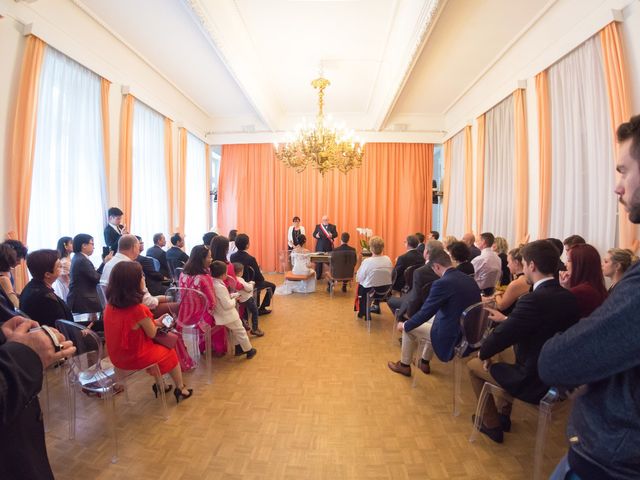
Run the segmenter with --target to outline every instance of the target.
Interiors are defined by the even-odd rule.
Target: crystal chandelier
[[[339,129],[326,126],[323,112],[324,102],[324,89],[331,84],[327,79],[321,77],[312,81],[311,85],[318,90],[318,111],[315,127],[302,127],[298,132],[295,138],[282,145],[274,144],[276,157],[289,167],[295,168],[297,172],[303,172],[307,166],[311,166],[319,170],[322,175],[332,169],[336,169],[344,173],[361,166],[364,149],[364,143],[353,139],[353,132],[346,133]]]

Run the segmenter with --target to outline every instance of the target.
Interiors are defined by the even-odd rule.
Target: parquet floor
[[[317,292],[309,295],[276,296],[273,314],[260,319],[266,337],[252,340],[259,353],[254,359],[221,358],[213,360],[214,383],[205,384],[204,368],[187,377],[187,383],[195,388],[194,397],[176,406],[173,396],[167,397],[170,417],[166,422],[161,416],[159,400],[153,398],[150,379],[141,374],[129,384],[131,403],[127,403],[123,395],[117,395],[118,428],[120,448],[118,464],[111,464],[112,444],[105,430],[105,416],[101,400],[78,395],[78,423],[76,440],[67,440],[66,399],[60,375],[50,375],[51,413],[47,419],[47,444],[52,467],[57,479],[371,479],[531,479],[533,450],[537,418],[528,409],[515,405],[512,431],[500,446],[482,436],[474,443],[468,442],[475,403],[469,383],[463,380],[463,402],[459,418],[451,415],[452,367],[434,361],[429,377],[414,369],[421,377],[416,389],[411,388],[411,379],[389,372],[386,361],[399,359],[399,345],[390,341],[392,316],[384,304],[382,314],[374,317],[370,336],[363,322],[353,319],[353,290],[330,299],[321,283]],[[566,412],[554,419],[546,452],[545,473],[550,472],[565,450],[564,433]],[[283,276],[272,275],[272,281],[280,285]]]

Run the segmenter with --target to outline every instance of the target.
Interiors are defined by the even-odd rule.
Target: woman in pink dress
[[[201,292],[206,298],[208,302],[208,307],[203,316],[203,320],[213,328],[216,324],[213,315],[216,302],[213,283],[213,279],[210,274],[209,267],[211,263],[211,254],[209,248],[203,245],[198,245],[193,248],[189,258],[179,279],[179,287],[194,289]],[[211,337],[213,353],[217,356],[221,356],[225,354],[227,349],[226,333],[225,329],[213,329]],[[197,308],[195,302],[198,300],[187,295],[181,301],[179,316],[188,319],[188,315]],[[193,367],[193,360],[190,358],[184,358],[185,352],[179,352],[181,364]],[[200,338],[200,351],[204,351],[205,342],[203,337]]]
[[[234,292],[242,289],[243,285],[238,282],[233,264],[227,260],[227,256],[229,248],[229,240],[225,237],[220,235],[213,238],[210,245],[211,257],[212,261],[216,261],[216,260],[224,262],[227,266],[227,277],[224,283],[231,292]]]

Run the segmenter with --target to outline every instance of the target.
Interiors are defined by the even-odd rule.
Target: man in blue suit
[[[388,363],[389,368],[395,372],[407,376],[411,376],[411,369],[410,364],[416,347],[420,341],[425,338],[430,340],[425,349],[418,367],[425,373],[430,373],[430,367],[429,362],[434,352],[441,361],[448,362],[454,357],[454,349],[461,339],[460,324],[460,318],[463,311],[470,306],[481,301],[480,290],[473,278],[454,268],[448,254],[442,250],[436,250],[430,256],[430,263],[433,270],[440,278],[433,283],[429,295],[419,311],[412,316],[407,322],[400,322],[397,329],[402,332],[402,352],[400,361]]]

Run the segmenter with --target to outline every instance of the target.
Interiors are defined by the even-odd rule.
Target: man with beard
[[[546,384],[570,388],[586,384],[584,393],[576,398],[567,429],[570,446],[568,453],[561,461],[550,479],[578,478],[583,480],[596,479],[640,479],[640,417],[638,413],[640,406],[640,312],[640,262],[630,268],[605,302],[591,314],[563,333],[547,341],[541,352],[538,364],[540,377]],[[640,114],[619,126],[617,133],[619,149],[616,169],[620,175],[615,191],[633,223],[640,224]]]

